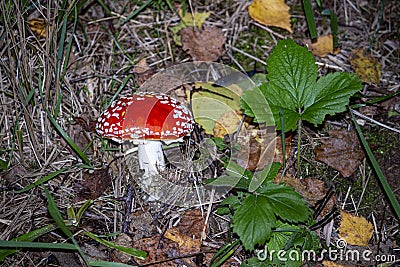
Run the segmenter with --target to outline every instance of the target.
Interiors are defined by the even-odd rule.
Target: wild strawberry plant
[[[300,137],[302,121],[310,122],[316,126],[324,121],[326,115],[333,115],[345,111],[351,96],[362,88],[361,82],[355,74],[351,74],[347,72],[338,72],[330,73],[318,79],[318,69],[315,59],[310,51],[305,47],[299,46],[292,39],[280,40],[277,45],[272,51],[267,62],[267,81],[261,84],[259,88],[266,99],[268,103],[274,119],[274,123],[278,130],[285,132],[297,129]],[[245,114],[252,117],[256,116],[258,122],[265,122],[271,125],[271,114],[267,112],[261,112],[266,108],[256,104],[259,102],[260,93],[256,90],[244,92],[242,104]],[[300,153],[298,153],[298,166],[300,170]],[[300,138],[298,138],[298,148],[300,152]],[[250,106],[257,108],[250,109]]]
[[[361,89],[361,83],[356,75],[345,72],[341,73],[337,72],[328,74],[318,79],[318,69],[315,59],[306,47],[299,46],[293,40],[287,39],[279,42],[272,52],[267,62],[267,81],[262,83],[259,90],[246,91],[242,98],[242,106],[246,115],[254,117],[256,121],[270,125],[275,125],[277,129],[283,132],[298,129],[298,137],[301,132],[302,121],[308,121],[316,126],[324,121],[326,115],[332,115],[345,111],[351,96]],[[222,204],[228,205],[231,209],[221,208],[219,213],[232,213],[232,229],[239,237],[241,243],[246,250],[251,251],[257,248],[268,248],[266,252],[284,250],[287,256],[296,250],[301,256],[301,251],[313,249],[317,249],[319,240],[315,233],[309,230],[308,225],[312,223],[311,212],[302,197],[291,188],[281,184],[277,185],[272,181],[281,166],[273,163],[271,167],[255,174],[242,169],[237,165],[230,163],[227,172],[228,177],[220,177],[220,181],[234,180],[238,182],[235,187],[238,193],[225,199]],[[264,255],[264,259],[253,257],[244,262],[241,266],[269,266],[273,264],[280,266],[301,266],[301,259],[281,262],[275,257]],[[256,190],[249,190],[252,180],[263,181]],[[264,96],[270,107],[265,107],[260,100]],[[229,246],[221,250],[227,252],[234,247]],[[300,161],[298,156],[298,163],[300,168]]]

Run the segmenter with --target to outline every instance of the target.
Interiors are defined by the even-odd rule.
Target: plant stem
[[[298,124],[298,138],[297,147],[298,151],[297,152],[297,161],[299,177],[301,180],[301,164],[300,166],[301,160],[300,156],[301,148],[301,133],[302,125],[302,121],[303,120],[299,119]]]

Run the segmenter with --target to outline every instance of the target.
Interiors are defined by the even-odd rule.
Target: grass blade
[[[120,27],[122,26],[127,22],[136,16],[145,8],[154,0],[149,0],[146,2],[137,9],[132,13],[117,26]]]
[[[303,0],[303,6],[307,22],[309,31],[311,36],[311,39],[314,39],[318,37],[317,31],[316,28],[316,24],[314,19],[314,15],[312,7],[311,2],[310,0]]]
[[[90,161],[85,154],[75,143],[61,127],[53,117],[48,110],[46,110],[48,118],[52,124],[61,135],[63,138],[78,156],[82,159],[84,163],[90,166],[91,166],[91,162]]]
[[[54,220],[56,224],[62,231],[66,236],[72,240],[74,246],[75,246],[79,253],[81,257],[86,263],[88,266],[88,262],[85,255],[84,254],[69,228],[65,224],[61,214],[53,198],[48,189],[44,186],[43,187],[43,188],[45,192],[48,203],[47,208],[49,212],[49,213]]]
[[[147,254],[146,252],[139,250],[138,250],[131,248],[118,245],[115,244],[111,242],[100,238],[94,234],[90,232],[85,232],[85,234],[89,237],[102,244],[108,247],[116,249],[127,254],[143,260],[146,258]]]
[[[400,205],[395,196],[387,181],[387,180],[377,162],[364,136],[359,125],[358,124],[351,109],[349,109],[352,117],[353,122],[356,128],[358,134],[365,150],[374,170],[383,188],[384,192],[389,200],[390,203],[398,219],[400,219]]]
[[[55,249],[76,250],[77,250],[77,248],[74,244],[64,243],[53,243],[33,242],[12,241],[8,241],[0,240],[0,247],[4,247],[23,248],[40,248]]]
[[[41,236],[50,232],[58,228],[56,226],[52,224],[51,224],[27,233],[12,239],[9,241],[1,240],[0,242],[0,247],[11,247],[15,248],[19,246],[11,246],[9,242],[20,242],[18,243],[25,242],[30,242]],[[17,249],[0,249],[0,262],[4,261],[6,257],[15,253],[19,250]],[[2,246],[1,244],[7,241],[7,245],[3,244]]]
[[[39,185],[41,185],[57,176],[61,173],[65,171],[70,169],[70,167],[66,168],[64,168],[54,172],[41,178],[22,189],[14,192],[17,193],[22,193],[27,191]]]

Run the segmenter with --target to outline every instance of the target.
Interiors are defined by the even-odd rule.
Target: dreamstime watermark
[[[373,255],[372,251],[368,249],[362,250],[363,251],[348,248],[345,240],[339,239],[338,238],[335,249],[330,247],[319,252],[312,250],[305,250],[301,251],[297,250],[292,250],[288,251],[284,250],[270,250],[270,252],[266,246],[263,250],[256,251],[257,257],[260,261],[265,261],[267,260],[272,261],[276,259],[282,262],[291,261],[297,261],[318,262],[324,260],[336,261],[357,262],[396,262],[396,256],[389,254],[377,255]]]

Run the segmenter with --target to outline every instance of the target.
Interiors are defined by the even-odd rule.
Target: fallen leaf
[[[240,150],[234,152],[233,156],[236,160],[238,165],[251,171],[259,171],[265,168],[269,164],[273,162],[276,145],[275,138],[275,132],[269,131],[268,128],[263,130],[242,128],[242,129],[237,137],[237,144],[240,148]]]
[[[110,256],[113,262],[126,263],[127,263],[133,258],[130,255],[119,250],[115,249],[116,250],[113,250]],[[124,233],[120,233],[113,244],[126,247],[133,247],[133,241],[131,236],[130,238],[130,235]]]
[[[342,210],[340,212],[341,216],[341,220],[339,230],[339,237],[343,240],[348,244],[359,246],[367,246],[370,239],[371,239],[373,232],[373,225],[369,222],[363,217],[359,217],[346,212]]]
[[[311,44],[311,50],[314,56],[326,57],[329,54],[337,54],[339,51],[339,49],[335,50],[333,46],[333,39],[332,35],[324,35],[326,36],[322,36],[318,37],[316,42]]]
[[[46,28],[47,24],[45,19],[41,18],[35,18],[28,20],[28,23],[29,27],[36,36],[46,38]],[[50,25],[50,29],[51,31],[51,27]]]
[[[217,137],[224,138],[225,135],[235,133],[238,129],[238,125],[240,124],[241,118],[240,113],[237,112],[232,110],[222,114],[218,119],[215,124],[213,131],[214,133],[214,137]]]
[[[357,169],[361,161],[364,157],[364,153],[358,139],[357,133],[355,131],[337,130],[328,131],[330,137],[325,139],[320,139],[321,145],[317,146],[314,150],[316,154],[315,159],[324,163],[328,165],[338,171],[344,177],[348,177],[352,175]]]
[[[325,261],[322,261],[323,266],[326,267],[347,267],[333,262],[331,261],[323,260]]]
[[[188,27],[180,30],[182,41],[182,46],[183,50],[187,52],[191,56],[194,61],[215,61],[219,58],[223,51],[223,46],[225,42],[225,38],[222,31],[216,27],[203,27],[202,31],[195,27]]]
[[[219,118],[226,113],[240,111],[240,97],[242,93],[242,89],[234,85],[227,87],[214,87],[208,83],[195,83],[195,92],[191,95],[193,116],[198,124],[201,125],[207,134],[214,134],[214,128]]]
[[[324,181],[318,179],[312,178],[305,178],[300,180],[291,176],[284,176],[282,177],[278,175],[274,180],[274,183],[278,184],[282,182],[291,187],[305,199],[309,206],[314,207],[318,201],[322,200],[326,195],[328,191],[325,185]],[[328,212],[334,207],[330,206]]]
[[[357,74],[363,82],[369,83],[373,83],[378,84],[380,81],[381,74],[381,70],[382,66],[380,62],[369,53],[367,52],[365,48],[360,49],[354,49],[350,57],[350,61],[351,65]]]
[[[290,21],[289,6],[285,4],[285,0],[254,0],[248,9],[250,17],[256,21],[262,24],[269,26],[273,26],[285,29],[291,33],[294,31],[291,28]]]
[[[167,238],[177,243],[178,243],[179,249],[181,253],[182,254],[186,254],[198,252],[200,251],[201,241],[202,240],[198,239],[192,238],[183,234],[175,227],[174,227],[167,230],[164,235]]]
[[[205,219],[202,214],[201,210],[197,209],[192,209],[194,210],[187,210],[183,215],[177,227],[178,230],[182,233],[188,236],[192,237],[201,238],[201,233],[203,230],[205,223]]]
[[[176,44],[180,46],[182,46],[181,37],[179,33],[179,31],[187,27],[191,26],[201,28],[205,21],[210,15],[212,13],[208,12],[193,12],[195,13],[186,12],[184,16],[183,14],[183,10],[179,10],[179,15],[181,19],[181,21],[178,25],[171,28],[171,30],[173,34],[173,39]]]
[[[136,82],[139,87],[148,79],[154,74],[154,73],[153,69],[149,66],[146,59],[144,58],[143,58],[135,65],[133,70],[135,79]]]
[[[107,169],[100,169],[93,172],[85,172],[81,181],[74,185],[78,192],[76,197],[74,199],[75,202],[81,201],[87,199],[95,199],[102,195],[107,188],[111,185],[111,178],[108,173]]]
[[[134,245],[135,249],[141,250],[149,253],[145,260],[135,259],[139,264],[148,264],[157,261],[167,260],[169,258],[178,257],[182,255],[179,252],[178,244],[170,239],[164,238],[160,235],[154,235],[154,236],[143,238],[135,242]],[[152,264],[151,266],[159,267],[170,266],[177,266],[178,262],[170,260],[172,261],[167,261],[156,264]]]

